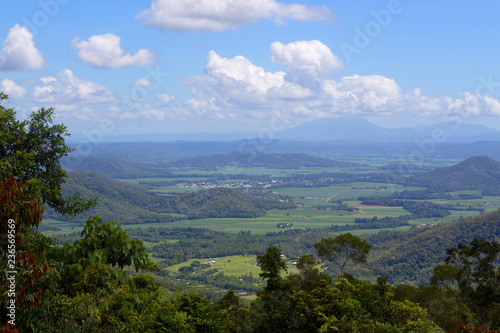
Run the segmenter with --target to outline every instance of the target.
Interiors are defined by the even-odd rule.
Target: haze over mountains
[[[357,141],[380,142],[412,142],[416,140],[424,140],[432,137],[434,133],[438,133],[449,143],[469,143],[479,141],[500,141],[500,131],[483,125],[475,124],[469,124],[465,122],[457,121],[444,122],[431,125],[416,125],[415,127],[389,128],[380,127],[359,116],[350,116],[352,117],[315,119],[298,125],[289,129],[265,129],[266,140],[270,134],[271,139],[313,142],[320,141]],[[102,140],[109,142],[146,142],[175,141],[179,140],[186,141],[233,141],[249,139],[263,136],[263,134],[255,132],[245,133],[238,132],[222,134],[204,132],[200,133],[175,133],[132,135],[105,135]],[[74,134],[70,141],[82,141],[89,140],[88,135],[80,134]]]

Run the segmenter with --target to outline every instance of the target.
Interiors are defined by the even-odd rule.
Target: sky
[[[500,130],[500,2],[495,0],[362,0],[341,1],[337,0],[288,1],[266,0],[152,0],[118,1],[35,0],[4,2],[0,14],[0,90],[10,96],[2,105],[15,109],[21,119],[42,107],[54,107],[56,123],[64,123],[70,132],[97,137],[134,134],[181,133],[211,132],[216,133],[278,131],[313,119],[352,116],[361,116],[382,127],[400,127],[449,121],[483,124]]]

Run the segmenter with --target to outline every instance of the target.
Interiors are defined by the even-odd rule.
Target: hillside
[[[175,219],[170,215],[164,214],[166,210],[162,210],[162,201],[166,201],[166,199],[149,194],[146,187],[138,185],[127,184],[113,179],[104,175],[96,173],[83,171],[69,171],[66,179],[66,183],[62,185],[62,191],[63,195],[68,196],[74,193],[78,193],[86,197],[98,197],[99,201],[98,205],[87,212],[76,217],[76,221],[83,222],[89,217],[93,215],[97,215],[106,221],[118,221],[123,224],[140,223],[165,222],[170,222]],[[61,219],[61,217],[52,210],[48,209],[43,216]]]
[[[75,220],[82,222],[92,215],[96,215],[107,221],[116,220],[123,224],[171,222],[177,219],[191,218],[189,219],[204,218],[255,217],[264,215],[266,210],[294,208],[296,204],[258,197],[227,188],[218,188],[206,189],[180,195],[173,198],[166,198],[149,194],[145,186],[128,184],[97,173],[81,171],[69,171],[67,181],[62,188],[63,195],[67,196],[73,193],[78,193],[86,197],[99,197],[99,204],[84,214],[78,216]],[[48,209],[43,216],[58,219],[62,218],[52,210]],[[181,214],[175,217],[169,214]]]
[[[271,199],[266,199],[247,194],[233,189],[220,187],[185,193],[173,198],[169,199],[173,212],[186,215],[191,219],[200,218],[228,218],[233,217],[248,218],[261,216],[265,214],[266,210],[277,209],[288,209],[297,207],[294,203]]]
[[[207,170],[214,170],[220,167],[232,166],[235,167],[262,167],[276,169],[298,169],[302,167],[350,167],[359,165],[355,163],[339,162],[329,159],[319,157],[315,157],[302,153],[276,154],[278,153],[266,154],[250,150],[240,151],[221,154],[215,154],[190,158],[181,159],[167,164],[167,166],[180,168],[191,167],[199,168]]]
[[[469,190],[484,190],[488,192],[484,194],[498,194],[500,191],[500,163],[486,156],[476,156],[467,159],[456,165],[438,169],[432,171],[414,175],[410,177],[405,181],[405,185],[412,186],[419,186],[430,187],[444,191]]]
[[[428,283],[435,266],[443,261],[446,256],[446,250],[460,243],[468,244],[475,238],[484,238],[489,241],[500,241],[500,209],[490,213],[454,221],[441,223],[435,226],[422,229],[413,229],[406,232],[383,231],[376,235],[369,236],[367,240],[373,247],[370,253],[367,267],[359,269],[359,273],[368,276],[386,275],[391,283],[409,282],[414,283]]]

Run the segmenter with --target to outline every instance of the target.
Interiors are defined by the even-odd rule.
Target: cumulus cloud
[[[238,109],[243,108],[256,111],[269,106],[270,101],[277,101],[281,99],[289,99],[306,98],[312,94],[309,89],[285,80],[286,73],[281,71],[273,72],[266,71],[261,67],[255,65],[243,56],[237,56],[231,59],[219,56],[215,51],[210,51],[207,60],[203,75],[190,78],[186,80],[196,92],[196,98],[187,104],[190,109],[197,112],[201,109],[200,105],[210,110],[218,112],[223,109],[227,111],[226,116],[232,116],[234,112],[229,112],[230,108]]]
[[[144,25],[153,26],[162,30],[208,32],[214,32],[232,29],[263,19],[272,19],[279,24],[284,24],[289,19],[301,21],[320,21],[330,19],[331,11],[326,7],[309,6],[300,4],[286,4],[272,0],[258,0],[254,1],[238,0],[221,0],[217,1],[207,0],[185,0],[181,1],[171,0],[153,0],[150,8],[143,11],[135,17],[143,20]]]
[[[286,78],[290,81],[309,86],[313,85],[329,77],[335,71],[343,68],[343,63],[337,56],[333,54],[329,48],[318,40],[312,40],[308,41],[297,41],[285,45],[279,42],[271,43],[271,53],[272,51],[271,61],[286,64],[289,68]]]
[[[251,94],[255,92],[260,94],[264,93],[271,88],[280,86],[283,82],[285,73],[283,72],[270,73],[265,71],[262,67],[254,66],[249,60],[242,56],[237,56],[231,59],[220,57],[215,51],[210,51],[205,68],[205,72],[213,78],[217,80],[229,82],[226,79],[236,82],[240,85],[245,86],[245,91]]]
[[[50,76],[41,78],[40,81],[43,84],[34,88],[33,95],[35,102],[46,103],[68,104],[75,103],[101,103],[110,102],[115,99],[112,93],[103,85],[93,82],[80,79],[74,76],[72,70],[66,69],[57,74],[57,78]]]
[[[141,78],[139,79],[130,85],[132,87],[146,87],[154,85],[152,84],[154,83],[150,80],[146,78]]]
[[[33,35],[26,27],[22,27],[17,24],[9,30],[9,33],[2,45],[2,49],[0,51],[0,70],[5,71],[14,71],[37,70],[43,69],[45,61],[41,52],[34,46]]]
[[[157,54],[147,49],[140,49],[134,54],[126,53],[126,50],[120,46],[121,41],[120,37],[111,33],[107,33],[103,35],[94,35],[89,37],[88,41],[82,41],[77,37],[74,38],[71,43],[74,48],[78,50],[78,58],[83,62],[87,63],[96,68],[116,68],[128,66],[149,66],[154,64]]]
[[[400,86],[392,79],[378,75],[364,76],[356,75],[342,78],[339,83],[332,81],[325,81],[324,90],[330,97],[328,103],[334,113],[340,112],[348,109],[350,113],[365,114],[395,114],[402,113],[426,116],[452,115],[457,114],[461,116],[500,116],[500,102],[492,97],[464,92],[459,94],[460,97],[455,99],[448,96],[428,96],[422,95],[420,89],[416,88],[412,91],[403,94]]]
[[[8,95],[9,95],[9,97],[8,101],[16,101],[22,98],[26,95],[26,90],[25,88],[18,85],[13,81],[8,79],[4,79],[0,81],[0,91]]]
[[[403,92],[402,88],[394,79],[379,75],[359,75],[345,76],[335,80],[329,78],[334,72],[342,67],[342,63],[323,43],[312,41],[287,44],[273,43],[271,48],[272,56],[270,60],[284,64],[288,67],[288,71],[269,72],[254,64],[248,59],[242,56],[231,58],[225,58],[212,51],[208,55],[203,75],[192,77],[186,80],[195,96],[184,104],[185,112],[195,116],[216,119],[234,119],[249,121],[265,117],[277,110],[285,116],[292,116],[299,122],[320,117],[330,117],[340,115],[385,115],[412,114],[426,116],[438,116],[447,114],[500,116],[500,102],[494,98],[465,92],[457,98],[446,96],[423,96],[418,88],[408,92]]]
[[[355,75],[353,76],[343,77],[339,83],[332,81],[326,81],[324,84],[324,90],[332,97],[332,101],[344,107],[348,106],[352,109],[363,110],[377,110],[384,107],[389,101],[397,99],[401,97],[401,88],[394,80],[379,75],[363,76]]]
[[[462,116],[478,116],[482,115],[487,116],[500,116],[500,102],[497,100],[489,96],[482,96],[477,94],[473,94],[469,92],[465,92],[460,94],[460,98],[453,101],[453,103],[450,103],[449,114],[458,114]]]

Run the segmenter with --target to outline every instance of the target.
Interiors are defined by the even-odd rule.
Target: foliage
[[[465,300],[478,317],[481,325],[490,325],[492,313],[498,314],[500,303],[500,243],[493,241],[492,242],[476,238],[471,241],[470,246],[462,243],[453,248],[447,249],[447,255],[445,262],[454,266],[459,269],[458,273],[452,276],[456,279],[460,293],[460,296]]]
[[[333,263],[341,271],[338,273],[334,273],[343,278],[347,262],[350,262],[358,264],[367,264],[367,255],[371,249],[371,245],[357,237],[349,233],[345,233],[333,238],[327,238],[323,239],[314,245],[318,255],[322,259]]]
[[[283,269],[279,264],[279,248],[269,247],[266,259],[273,263],[271,273],[269,267],[261,266],[264,278],[268,279],[266,288],[259,293],[259,298],[253,303],[251,317],[255,322],[255,332],[367,332],[438,331],[436,326],[428,317],[427,312],[416,304],[409,301],[393,301],[392,287],[386,283],[384,278],[379,278],[377,284],[359,281],[353,278],[340,278],[332,285],[328,277],[314,268],[315,260],[309,256],[303,256],[300,260],[299,273],[290,275],[283,278],[279,277]],[[279,279],[280,283],[273,283],[270,289],[269,279]]]
[[[67,285],[71,285],[75,283],[85,283],[85,278],[91,283],[95,283],[95,278],[86,278],[96,274],[92,271],[101,263],[98,274],[105,279],[118,279],[122,283],[126,283],[126,275],[111,268],[113,266],[118,266],[121,270],[125,266],[134,265],[137,272],[141,267],[143,268],[155,270],[155,266],[149,260],[143,244],[141,240],[132,240],[127,236],[126,232],[121,230],[120,225],[115,222],[111,222],[103,223],[101,219],[97,217],[90,217],[81,234],[82,238],[72,243],[65,244],[61,247],[53,248],[51,254],[60,264],[60,272]],[[89,290],[89,288],[84,288],[84,290]]]
[[[265,254],[257,254],[257,260],[258,264],[261,268],[261,272],[259,275],[261,278],[266,280],[266,291],[271,292],[280,288],[280,285],[282,281],[281,273],[286,272],[287,268],[286,262],[281,258],[281,251],[278,247],[274,246],[270,246]]]
[[[382,231],[377,234],[367,236],[366,240],[373,246],[365,271],[354,267],[353,272],[359,275],[367,276],[386,275],[389,282],[397,284],[402,283],[428,283],[433,273],[433,268],[447,257],[446,249],[455,247],[460,243],[470,243],[473,239],[482,237],[486,240],[493,241],[500,238],[500,210],[489,213],[468,218],[463,218],[452,222],[442,223],[432,226],[411,229],[405,232],[391,231]]]
[[[37,307],[45,292],[43,288],[54,288],[53,280],[57,279],[57,273],[51,268],[45,256],[48,248],[52,243],[50,239],[40,234],[33,234],[33,230],[41,222],[43,209],[37,200],[32,200],[30,191],[22,181],[17,181],[12,174],[5,182],[0,181],[0,255],[2,259],[0,263],[0,269],[4,272],[0,281],[2,288],[0,303],[6,305],[8,301],[15,298],[17,310],[16,318],[7,317],[7,311],[3,311],[0,315],[0,323],[7,323],[7,321],[26,317],[26,309]],[[14,288],[9,287],[13,277],[15,284]]]
[[[15,118],[16,112],[12,109],[7,109],[0,104],[0,180],[6,180],[11,174],[18,180],[22,180],[29,188],[32,194],[32,199],[38,199],[62,214],[72,216],[83,212],[96,204],[96,199],[85,200],[77,194],[64,198],[61,194],[61,186],[64,182],[66,175],[60,164],[60,159],[72,151],[65,143],[64,136],[69,136],[65,125],[53,125],[54,112],[52,108],[47,109],[43,108],[36,112],[32,112],[30,120],[20,121]],[[0,101],[7,98],[6,94],[0,93]]]

